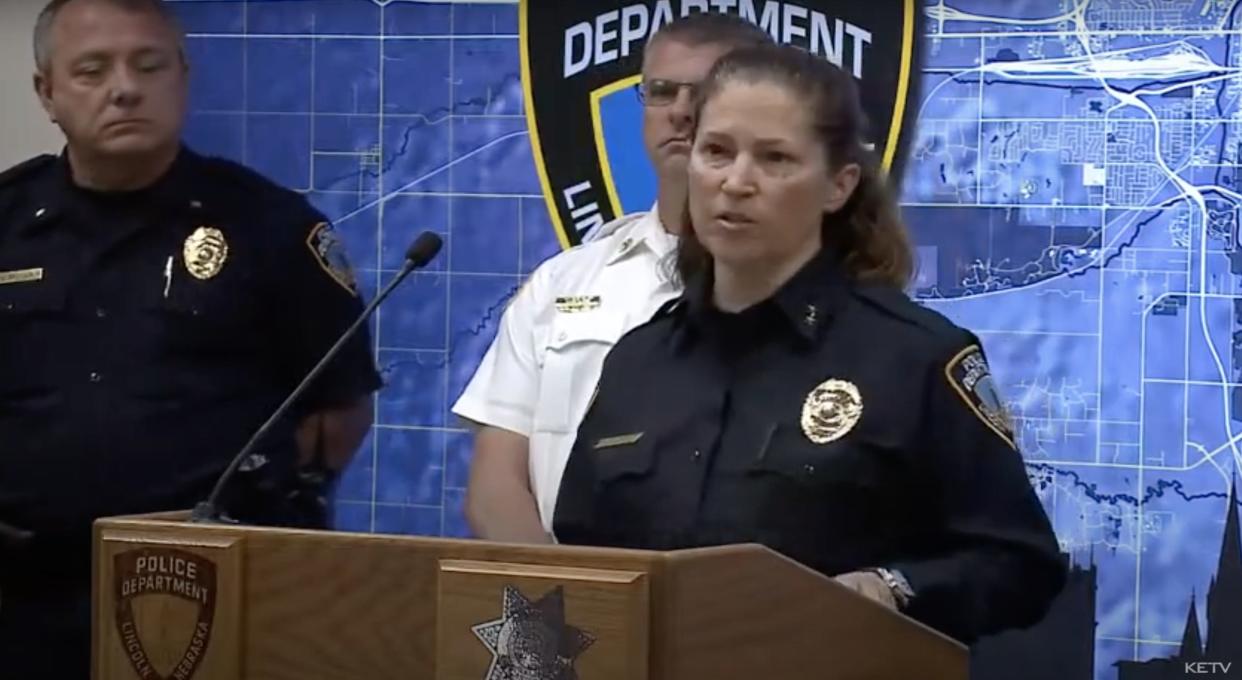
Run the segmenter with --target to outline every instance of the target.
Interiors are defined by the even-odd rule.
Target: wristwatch
[[[899,571],[885,568],[876,568],[871,570],[880,577],[892,592],[897,602],[899,608],[906,608],[916,595],[907,580]]]

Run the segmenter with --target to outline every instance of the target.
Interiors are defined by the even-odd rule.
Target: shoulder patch
[[[1012,420],[996,386],[988,364],[981,348],[977,345],[970,345],[955,355],[946,365],[944,371],[946,379],[973,414],[1005,441],[1012,448],[1016,448]]]
[[[56,155],[44,154],[29,159],[0,172],[0,187],[8,186],[25,178],[40,170],[50,166],[58,159]]]
[[[283,224],[292,224],[299,233],[306,222],[322,221],[327,219],[315,209],[306,195],[278,183],[252,168],[229,159],[216,156],[204,156],[194,155],[195,160],[213,180],[207,189],[214,199],[231,203],[243,203],[262,214],[273,218]]]
[[[358,294],[356,277],[348,260],[344,246],[330,222],[319,222],[312,229],[306,241],[307,245],[319,266],[338,284],[354,295]]]
[[[281,192],[298,193],[275,182],[266,176],[250,167],[227,158],[216,156],[198,156],[204,166],[221,177],[247,188],[267,190],[277,190]]]

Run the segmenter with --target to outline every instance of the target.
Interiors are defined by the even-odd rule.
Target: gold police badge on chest
[[[817,444],[827,444],[840,438],[852,429],[861,417],[863,404],[857,387],[848,381],[831,379],[820,384],[809,393],[804,402],[801,415],[801,427],[808,439]]]
[[[183,261],[188,272],[198,280],[208,280],[219,274],[227,260],[229,250],[227,242],[221,230],[213,227],[198,227],[186,240],[183,247]]]

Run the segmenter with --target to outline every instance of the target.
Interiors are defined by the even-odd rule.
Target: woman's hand
[[[898,610],[898,604],[894,594],[882,577],[872,571],[857,571],[843,574],[835,577],[836,581],[862,595],[894,610]]]

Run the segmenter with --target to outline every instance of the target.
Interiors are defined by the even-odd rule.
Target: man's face
[[[64,132],[70,146],[94,155],[111,156],[141,155],[175,144],[179,139],[187,101],[188,75],[175,31],[154,12],[132,12],[99,0],[78,0],[65,6],[57,15],[50,33],[50,59],[44,70],[35,75],[35,85],[44,108]]]
[[[649,46],[645,54],[642,74],[644,95],[643,138],[648,157],[662,179],[684,174],[691,146],[690,136],[693,128],[693,91],[685,85],[696,85],[704,79],[716,61],[729,50],[727,46],[717,44],[687,45],[674,38],[658,39]]]

